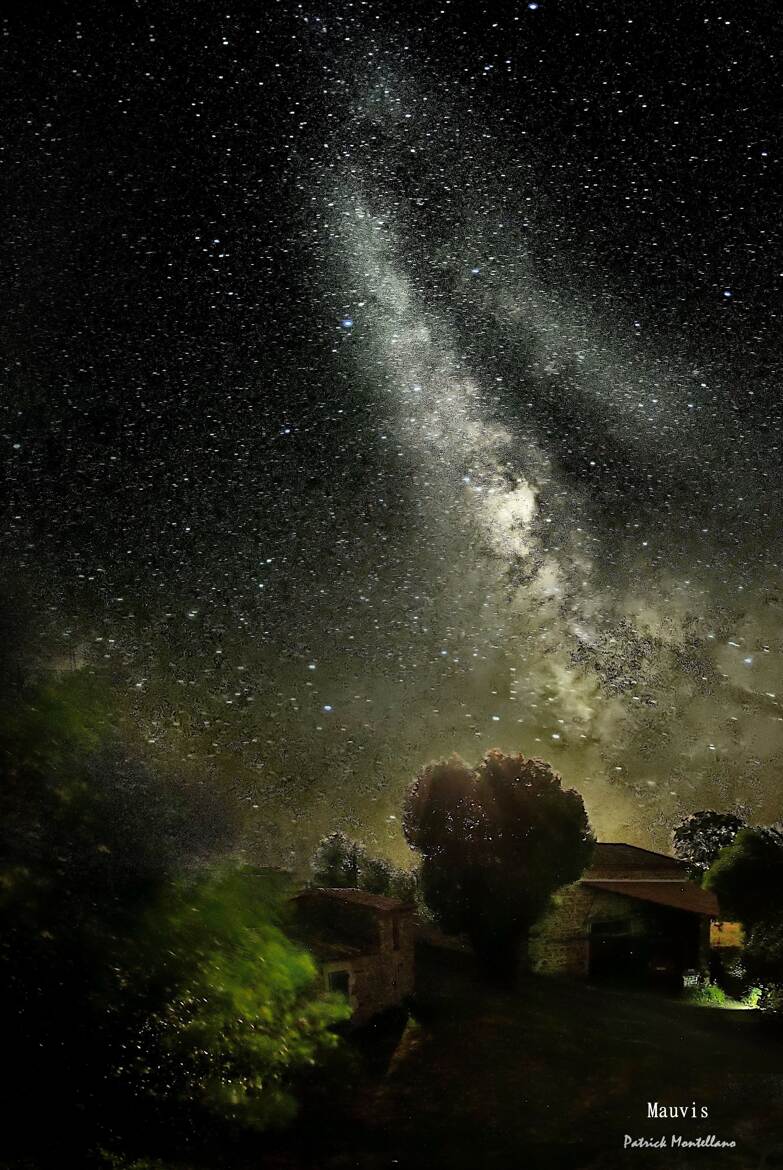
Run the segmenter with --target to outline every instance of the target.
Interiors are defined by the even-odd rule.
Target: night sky
[[[545,757],[583,794],[598,836],[666,848],[672,823],[692,809],[745,807],[753,820],[779,820],[783,726],[781,528],[781,18],[773,3],[468,3],[182,3],[46,5],[4,24],[2,312],[3,581],[29,608],[31,654],[64,671],[82,665],[97,673],[151,763],[220,786],[242,807],[246,856],[273,863],[300,861],[321,833],[341,826],[398,860],[409,857],[398,826],[403,789],[421,764],[455,750],[473,762],[491,747]]]

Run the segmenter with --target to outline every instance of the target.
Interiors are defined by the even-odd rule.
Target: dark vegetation
[[[676,826],[672,839],[675,855],[688,863],[692,876],[716,894],[723,918],[740,922],[746,935],[742,952],[717,962],[714,977],[719,986],[732,995],[745,994],[754,986],[760,990],[759,1006],[767,1011],[769,1020],[777,1024],[783,1011],[783,830],[780,825],[750,827],[742,815],[703,810],[691,814]]]
[[[403,821],[407,841],[421,857],[421,895],[446,933],[466,934],[484,967],[495,975],[512,976],[532,926],[545,911],[555,890],[579,877],[590,858],[594,842],[582,799],[574,789],[563,789],[560,778],[545,761],[489,751],[474,770],[458,757],[424,767],[409,790]]]
[[[715,860],[722,849],[730,845],[740,830],[746,826],[746,821],[739,815],[732,813],[723,813],[711,810],[703,810],[696,812],[685,818],[676,826],[672,836],[673,851],[676,857],[687,863],[694,878],[700,880]]]
[[[226,863],[232,840],[232,816],[208,790],[158,778],[125,751],[89,678],[75,672],[61,681],[15,682],[0,708],[0,1007],[4,1063],[13,1072],[5,1093],[3,1152],[15,1166],[34,1152],[58,1165],[97,1146],[131,1148],[141,1135],[156,1134],[160,1151],[186,1143],[285,1124],[296,1112],[299,1083],[339,1045],[332,1026],[348,1016],[345,1002],[316,991],[314,960],[286,937],[287,883],[283,877]],[[45,1125],[29,1125],[30,1102],[45,1101]]]
[[[716,894],[724,914],[741,922],[747,935],[742,955],[742,961],[749,981],[762,989],[760,1005],[768,1010],[779,1027],[783,1019],[783,827],[777,825],[742,829],[727,848],[722,850],[706,874],[705,885]]]
[[[418,889],[418,873],[414,870],[406,870],[395,866],[386,859],[371,855],[365,846],[341,831],[335,831],[321,840],[311,860],[312,880],[314,886],[337,888],[357,888],[370,893],[399,898],[403,901],[416,901]]]

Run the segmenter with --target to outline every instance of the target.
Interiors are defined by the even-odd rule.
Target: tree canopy
[[[745,828],[738,833],[732,845],[723,849],[707,873],[703,884],[717,895],[722,914],[740,920],[748,930],[760,922],[783,917],[783,829],[779,826]]]
[[[773,826],[741,829],[731,846],[723,849],[707,873],[703,883],[716,894],[723,914],[737,919],[743,924],[747,936],[743,954],[743,960],[747,973],[764,991],[760,1005],[779,1013],[783,1008],[783,826]]]
[[[673,849],[676,857],[688,863],[693,875],[699,877],[705,873],[716,859],[721,850],[733,842],[738,832],[745,827],[746,823],[742,817],[734,813],[724,813],[711,810],[702,810],[693,813],[679,822],[673,831],[672,838]]]
[[[509,967],[516,947],[547,908],[554,890],[578,878],[589,860],[595,842],[581,796],[573,789],[563,789],[560,776],[545,761],[489,751],[474,769],[457,756],[424,767],[408,790],[403,822],[407,841],[422,856],[421,883],[423,896],[444,931],[467,934],[478,955],[496,970]]]
[[[348,1018],[351,1010],[342,996],[320,994],[316,985],[316,964],[310,955],[288,938],[284,930],[285,908],[290,891],[284,875],[226,866],[168,884],[145,913],[119,956],[114,970],[113,993],[124,997],[127,1011],[129,986],[140,1017],[142,1041],[125,1067],[151,1096],[200,1103],[224,1118],[258,1130],[287,1122],[295,1113],[298,1105],[292,1088],[297,1072],[307,1069],[338,1043],[331,1026]]]
[[[317,886],[332,888],[356,888],[371,893],[395,897],[405,901],[415,898],[417,886],[416,874],[412,871],[399,868],[386,859],[371,855],[365,846],[339,829],[324,837],[318,844],[310,862],[313,883]]]

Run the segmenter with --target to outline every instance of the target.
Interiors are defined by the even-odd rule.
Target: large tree
[[[710,867],[722,849],[732,844],[738,832],[745,827],[746,823],[742,817],[734,813],[724,813],[711,810],[702,810],[693,813],[679,822],[675,827],[672,836],[674,855],[687,863],[695,877],[701,877]]]
[[[594,841],[581,796],[574,789],[563,789],[560,776],[544,761],[493,750],[473,769],[458,756],[426,766],[417,776],[407,794],[403,825],[407,841],[422,856],[421,877],[422,895],[446,933],[465,933],[485,966],[499,974],[512,974],[518,949],[525,944],[531,927],[544,914],[554,890],[579,878],[589,860]]]

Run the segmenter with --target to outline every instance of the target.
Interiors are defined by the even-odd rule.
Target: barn
[[[613,979],[674,987],[681,986],[685,971],[706,972],[709,962],[710,924],[720,916],[715,896],[690,879],[685,863],[672,857],[623,843],[597,843],[590,865],[579,881],[563,888],[554,898],[552,908],[530,936],[529,963],[534,972],[595,979]]]

